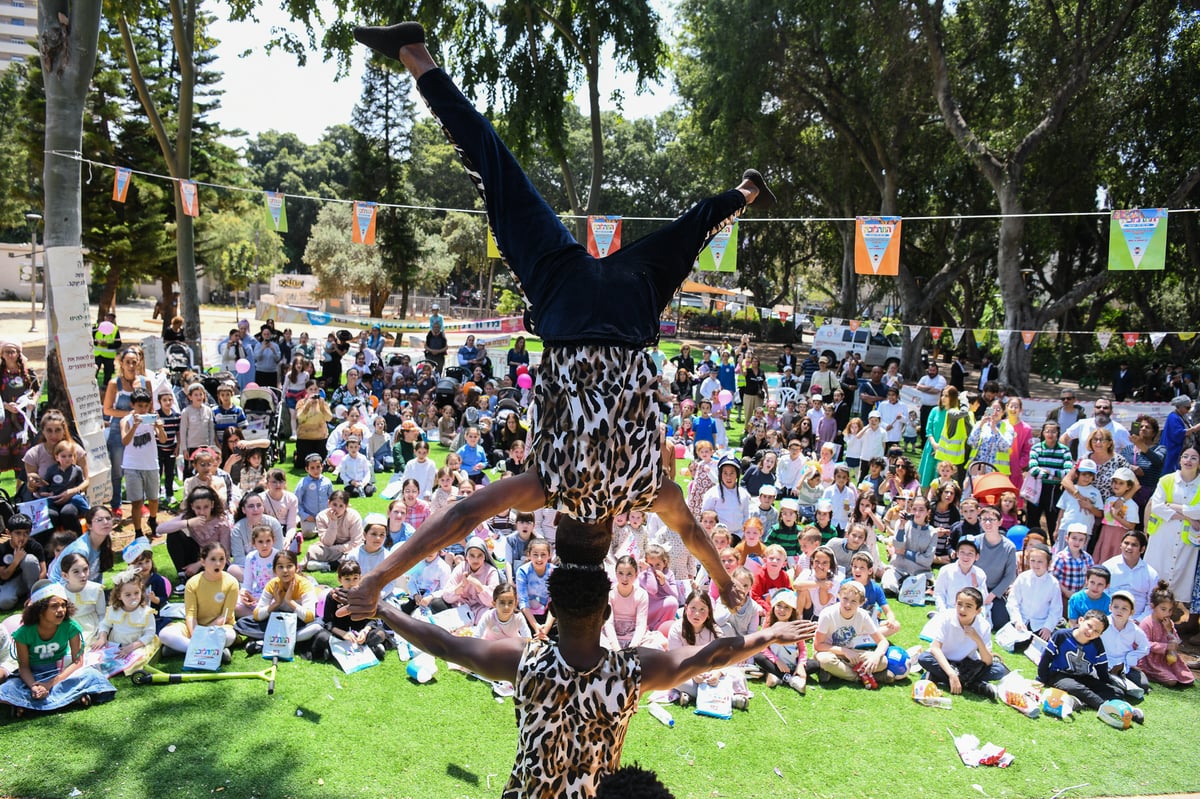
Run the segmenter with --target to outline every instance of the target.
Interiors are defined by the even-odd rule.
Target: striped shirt
[[[162,454],[170,455],[174,452],[177,444],[181,417],[178,412],[173,411],[168,415],[163,413],[160,408],[158,415],[166,433],[166,440],[157,442],[158,451]]]
[[[1030,473],[1046,482],[1057,484],[1072,467],[1071,453],[1067,447],[1061,444],[1050,447],[1043,441],[1038,441],[1033,446],[1030,453],[1029,468]]]

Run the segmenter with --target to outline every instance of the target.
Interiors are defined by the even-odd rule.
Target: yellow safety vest
[[[1012,442],[1008,450],[998,450],[995,457],[995,466],[997,471],[1002,474],[1011,475],[1011,467],[1010,463],[1012,450],[1016,443],[1015,430],[1006,417],[1002,422],[999,428],[1002,433],[1008,434]]]
[[[1164,490],[1165,503],[1169,504],[1173,501],[1174,487],[1174,474],[1161,477],[1160,484]],[[1146,529],[1147,536],[1154,535],[1167,519],[1152,512],[1147,520]],[[1190,523],[1183,523],[1181,535],[1183,542],[1190,545],[1200,545],[1200,540],[1193,541],[1191,533],[1192,527]],[[1198,490],[1189,503],[1189,507],[1200,505],[1200,490]]]
[[[112,332],[108,334],[104,334],[98,330],[93,334],[94,342],[94,356],[110,359],[115,359],[117,355],[117,351],[114,343],[119,336],[119,331],[114,324]]]
[[[963,463],[966,458],[966,442],[968,435],[966,418],[959,419],[956,424],[956,432],[952,437],[948,437],[946,433],[951,421],[947,415],[939,441],[934,460],[950,462],[957,465]]]

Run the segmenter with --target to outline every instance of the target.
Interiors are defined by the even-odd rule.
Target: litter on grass
[[[1005,768],[1013,762],[1014,757],[1003,748],[991,743],[981,745],[978,738],[970,734],[955,736],[952,731],[948,729],[960,758],[964,764],[970,767],[977,767],[981,765]]]

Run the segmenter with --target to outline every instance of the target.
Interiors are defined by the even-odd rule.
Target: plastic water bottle
[[[406,671],[408,676],[421,684],[427,683],[434,677],[437,672],[437,666],[433,657],[427,653],[422,652],[410,659],[406,667]]]
[[[667,710],[659,704],[653,703],[648,705],[648,711],[650,715],[669,728],[674,726],[674,720]]]
[[[948,696],[931,697],[922,698],[919,702],[924,706],[937,708],[948,709],[952,708],[952,699]]]

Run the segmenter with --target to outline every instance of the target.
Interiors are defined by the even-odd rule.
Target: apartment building
[[[37,0],[0,0],[0,71],[5,70],[12,62],[21,61],[37,52],[33,44],[37,34]]]

